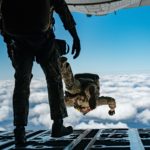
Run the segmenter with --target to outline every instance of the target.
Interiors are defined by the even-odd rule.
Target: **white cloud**
[[[137,112],[135,106],[134,108],[131,104],[123,103],[122,104],[120,103],[116,105],[118,106],[117,107],[115,111],[115,115],[111,116],[109,116],[108,112],[109,110],[108,106],[100,106],[98,107],[94,110],[87,114],[87,116],[91,117],[95,117],[101,119],[118,120],[116,121],[123,120],[127,120],[133,118],[136,114]]]
[[[31,117],[33,115],[38,115],[45,114],[49,113],[49,105],[47,103],[44,103],[36,105],[30,110],[31,114],[30,112]]]
[[[70,125],[74,127],[75,126],[78,124],[79,124],[79,122],[83,119],[81,118],[85,118],[84,117],[80,112],[76,110],[72,107],[68,107],[67,109],[68,115],[69,116],[64,119],[64,123],[67,127],[68,126]]]
[[[46,127],[46,128],[50,128],[52,123],[51,119],[50,118],[50,111],[49,104],[45,103],[42,103],[35,106],[36,107],[31,108],[29,113],[30,115],[30,122],[37,126],[40,125],[42,125]]]
[[[47,128],[51,128],[52,122],[52,120],[50,118],[50,114],[48,113],[46,114],[42,114],[38,116],[31,118],[30,122],[34,124],[32,125],[37,125],[35,126],[41,125],[45,126]]]
[[[39,80],[31,80],[31,90],[34,90],[46,88],[46,81],[42,79],[37,79]]]
[[[35,103],[48,102],[48,94],[45,92],[33,92],[32,94],[31,92],[30,98],[30,102]]]
[[[0,127],[0,131],[6,131],[6,129],[2,127]]]
[[[141,112],[141,113],[137,115],[137,119],[145,124],[149,124],[150,122],[150,110],[147,109]]]
[[[145,109],[143,108],[150,109],[150,103],[149,96],[142,96],[144,97],[140,97],[140,98],[133,101],[133,106],[134,104],[136,108],[141,108]]]
[[[1,106],[0,109],[0,121],[2,121],[6,119],[8,117],[10,109],[8,106]]]
[[[100,106],[86,115],[84,116],[79,112],[72,107],[67,107],[68,113],[68,117],[64,119],[64,123],[66,126],[71,125],[76,128],[103,128],[107,127],[110,128],[121,127],[125,128],[128,127],[132,127],[134,123],[141,128],[145,125],[149,126],[150,122],[150,103],[149,99],[150,95],[150,75],[108,75],[100,77],[100,94],[104,96],[110,96],[115,98],[117,104],[116,113],[113,117],[108,115],[109,106]],[[44,79],[38,80],[32,80],[31,85],[30,105],[29,118],[29,123],[34,126],[39,127],[47,128],[51,128],[52,122],[50,118],[50,110],[48,102],[47,86]],[[12,122],[10,122],[12,119],[12,97],[14,85],[14,80],[6,80],[4,81],[0,81],[0,122],[2,131],[7,125],[7,127],[11,126]]]
[[[101,123],[97,123],[93,120],[91,120],[87,123],[83,122],[79,124],[74,128],[77,129],[99,129],[103,128],[101,129],[106,128],[128,128],[128,125],[120,122],[116,123],[117,124],[111,123],[103,123],[105,124]]]

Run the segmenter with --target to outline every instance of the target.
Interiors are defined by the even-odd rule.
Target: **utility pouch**
[[[63,55],[66,55],[69,51],[69,47],[65,40],[55,39],[54,39],[50,41],[49,44],[51,46],[47,46],[51,48],[46,48],[46,49],[45,51],[41,51],[35,56],[37,56],[36,59],[37,63],[46,62],[48,62],[51,58],[51,60],[55,58],[53,57],[54,53],[57,53],[58,54],[58,58],[59,57]]]
[[[58,51],[60,56],[65,55],[69,53],[69,46],[66,42],[65,40],[57,39],[55,39],[56,45]]]

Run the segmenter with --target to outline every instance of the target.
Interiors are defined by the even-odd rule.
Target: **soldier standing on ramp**
[[[59,55],[57,50],[55,46],[55,36],[53,32],[53,12],[56,11],[60,17],[64,25],[65,29],[69,31],[69,32],[73,38],[73,42],[72,53],[74,56],[74,58],[78,57],[80,52],[80,41],[77,34],[75,26],[75,22],[64,0],[3,0],[2,4],[2,8],[3,30],[11,39],[14,45],[13,53],[13,60],[12,62],[15,69],[15,85],[13,97],[14,124],[17,127],[14,129],[15,141],[16,146],[22,146],[26,144],[25,128],[28,122],[29,102],[30,88],[29,88],[32,76],[32,66],[35,59],[40,65],[45,75],[47,83],[49,100],[51,115],[51,119],[54,121],[52,127],[52,137],[59,137],[70,134],[74,131],[71,126],[67,127],[63,126],[63,118],[67,116],[66,105],[65,107],[62,80],[60,70],[58,63],[58,59]]]

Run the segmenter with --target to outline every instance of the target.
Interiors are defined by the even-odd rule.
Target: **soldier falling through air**
[[[65,57],[60,57],[60,62],[62,78],[64,81],[66,89],[65,94],[65,102],[67,106],[72,106],[76,109],[78,110],[85,115],[86,114],[90,111],[96,108],[96,106],[104,105],[108,105],[110,109],[108,112],[109,115],[114,115],[115,113],[116,103],[114,98],[110,97],[100,96],[99,98],[100,92],[99,94],[100,87],[99,80],[99,76],[96,74],[87,73],[77,74],[73,75],[73,73],[70,65],[67,61],[67,58]]]

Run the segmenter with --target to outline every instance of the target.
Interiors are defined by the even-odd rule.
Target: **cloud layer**
[[[100,106],[86,115],[84,116],[79,112],[72,107],[67,107],[68,113],[68,117],[64,119],[64,125],[72,125],[76,129],[99,128],[118,128],[139,127],[137,128],[149,127],[150,123],[150,75],[148,74],[141,74],[139,75],[109,75],[100,77],[101,90],[100,90],[101,96],[110,96],[115,98],[117,103],[116,113],[113,117],[108,115],[108,110],[109,110],[108,106]],[[31,85],[30,105],[29,120],[29,128],[36,129],[46,128],[51,128],[52,122],[50,118],[50,112],[49,108],[47,92],[47,88],[45,80],[34,80],[33,78]],[[12,129],[13,123],[12,97],[14,84],[13,80],[0,81],[0,130]]]

